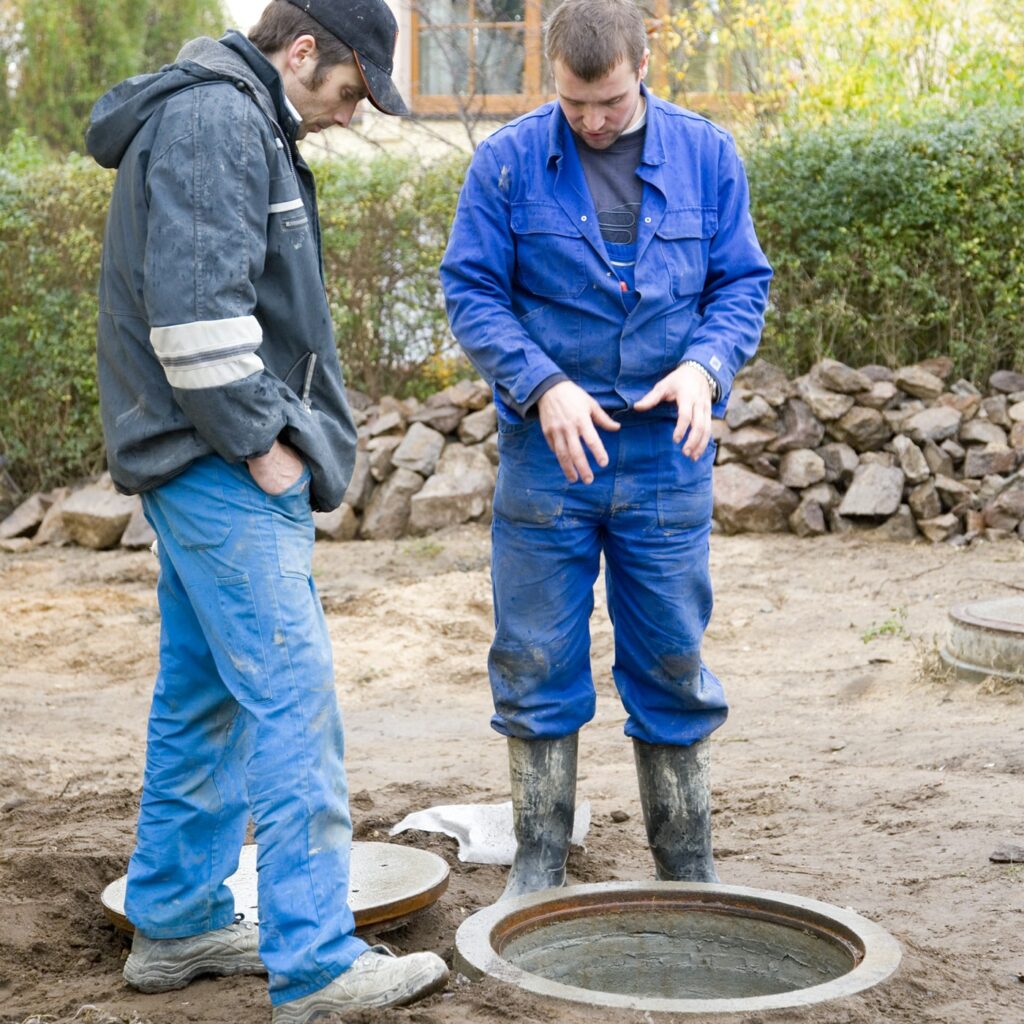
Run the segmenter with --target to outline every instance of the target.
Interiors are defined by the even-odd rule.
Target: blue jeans
[[[552,739],[572,734],[595,715],[595,693],[590,661],[589,619],[593,609],[593,589],[604,553],[607,598],[615,643],[614,679],[627,714],[625,734],[650,744],[691,745],[723,724],[728,713],[721,684],[701,661],[701,641],[713,607],[707,555],[712,505],[711,475],[714,442],[695,464],[672,441],[674,419],[633,416],[616,432],[600,432],[610,460],[591,485],[567,482],[535,419],[513,426],[503,424],[499,438],[500,464],[494,503],[492,567],[496,631],[489,657],[489,673],[496,712],[491,725],[502,734],[525,739]]]
[[[159,539],[160,665],[149,722],[145,775],[136,847],[129,866],[126,912],[132,923],[150,938],[182,937],[226,926],[234,919],[233,896],[223,881],[236,870],[250,810],[256,825],[261,954],[269,972],[271,1001],[276,1005],[324,987],[368,947],[354,935],[354,920],[347,903],[351,836],[341,717],[335,693],[330,639],[310,571],[314,534],[308,491],[309,471],[284,495],[269,497],[256,485],[246,467],[230,465],[212,454],[197,461],[179,476],[143,496],[144,510]]]

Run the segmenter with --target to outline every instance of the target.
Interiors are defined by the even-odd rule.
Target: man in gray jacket
[[[139,494],[159,541],[160,666],[151,713],[137,844],[129,866],[126,911],[137,932],[125,969],[126,981],[145,992],[181,987],[200,974],[269,973],[274,1024],[310,1021],[332,1010],[406,1003],[445,984],[448,969],[432,952],[397,958],[356,938],[347,899],[351,834],[340,714],[335,694],[330,640],[311,575],[312,509],[336,508],[344,495],[354,459],[355,430],[346,399],[325,295],[314,181],[295,144],[304,134],[347,122],[363,97],[390,114],[407,112],[390,78],[397,26],[383,0],[273,0],[248,38],[236,32],[187,44],[174,65],[121,83],[97,103],[87,137],[88,150],[104,166],[118,169],[107,226],[100,284],[98,373],[109,468],[119,491]],[[260,931],[237,917],[225,880],[235,870],[251,811],[258,847]]]

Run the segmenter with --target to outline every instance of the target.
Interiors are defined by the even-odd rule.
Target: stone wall
[[[964,543],[1024,536],[1024,475],[1017,470],[1024,457],[1024,374],[1004,370],[992,375],[985,392],[963,379],[950,383],[952,364],[943,357],[894,371],[880,366],[851,367],[826,359],[794,381],[765,361],[757,360],[739,373],[724,421],[716,421],[715,519],[723,532],[793,532],[802,536],[860,531],[885,539]],[[392,539],[489,519],[498,459],[496,414],[488,387],[481,381],[464,381],[421,402],[386,397],[376,404],[356,393],[351,395],[360,438],[354,474],[343,505],[336,512],[315,515],[318,537],[335,540]],[[0,550],[22,550],[39,545],[75,543],[94,548],[149,546],[153,539],[137,499],[116,494],[107,475],[95,482],[27,497],[0,524]],[[14,504],[13,484],[1,478],[0,499]]]

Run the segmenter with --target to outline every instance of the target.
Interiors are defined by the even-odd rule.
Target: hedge
[[[856,366],[872,362],[898,367],[939,353],[951,356],[960,375],[982,381],[995,368],[1024,368],[1024,188],[1024,113],[998,108],[981,108],[959,119],[936,118],[878,129],[855,125],[790,135],[747,155],[756,227],[776,271],[762,354],[793,372],[802,372],[824,355]]]
[[[850,125],[786,136],[746,153],[757,230],[776,272],[762,354],[797,374],[825,355],[859,366],[872,361],[901,366],[941,352],[953,357],[959,373],[981,381],[994,368],[1024,368],[1024,188],[1024,113],[982,108],[962,117],[877,128]],[[112,176],[78,157],[50,164],[17,137],[0,155],[0,374],[5,400],[0,403],[0,450],[16,480],[26,489],[51,486],[97,470],[103,459],[94,376],[95,293],[103,224]],[[323,222],[328,293],[348,382],[371,393],[423,394],[447,384],[466,367],[458,361],[444,318],[436,272],[466,162],[461,158],[422,166],[413,158],[382,157],[369,161],[337,160],[317,166]]]

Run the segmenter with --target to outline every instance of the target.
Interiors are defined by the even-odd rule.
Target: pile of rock
[[[314,514],[318,536],[329,540],[392,539],[411,534],[424,534],[452,525],[489,518],[497,466],[497,420],[490,390],[483,381],[463,381],[421,402],[386,397],[376,404],[357,392],[350,393],[360,441],[353,476],[343,504],[335,512]],[[17,551],[44,544],[77,544],[96,549],[149,547],[155,539],[142,513],[140,499],[117,494],[107,473],[98,480],[76,489],[62,488],[30,496],[0,523],[0,550]]]
[[[1024,535],[1024,476],[1017,470],[1024,457],[1024,374],[1003,370],[991,375],[986,393],[962,378],[949,385],[953,362],[943,357],[895,370],[873,364],[857,370],[831,359],[817,363],[808,374],[791,381],[777,368],[759,359],[738,374],[724,421],[716,422],[715,518],[725,532],[793,531],[801,536],[866,529],[883,538],[967,542],[977,537],[992,540]]]
[[[964,543],[979,537],[990,541],[1024,534],[1024,374],[1003,370],[992,375],[985,393],[964,379],[949,384],[953,363],[944,357],[896,370],[874,365],[855,369],[829,359],[816,364],[809,374],[790,381],[781,370],[760,359],[739,373],[724,420],[716,422],[715,519],[723,532],[794,532],[802,536],[859,530],[892,540],[926,539]],[[498,461],[496,412],[488,386],[480,380],[461,382],[425,400],[384,398],[378,403],[351,392],[360,441],[353,475],[344,503],[335,512],[315,515],[318,536],[336,540],[393,539],[489,518]],[[75,543],[94,548],[149,546],[153,539],[138,500],[117,494],[106,476],[83,487],[32,495],[0,524],[0,549],[17,550],[41,544]]]

